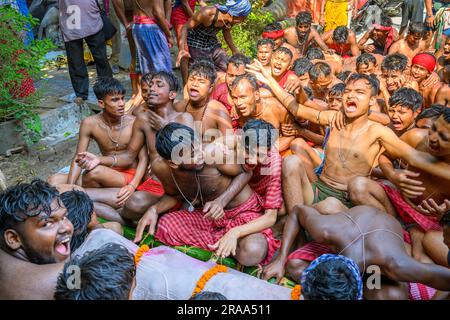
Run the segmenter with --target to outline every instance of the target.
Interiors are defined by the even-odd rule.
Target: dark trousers
[[[65,43],[68,61],[69,72],[73,88],[77,97],[81,97],[84,99],[88,99],[89,83],[89,78],[87,68],[84,60],[83,39],[70,41]],[[85,38],[84,38],[91,52],[95,62],[98,77],[112,77],[112,71],[107,59],[105,39],[102,29],[100,32]]]

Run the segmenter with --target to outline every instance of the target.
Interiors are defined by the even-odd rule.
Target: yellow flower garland
[[[222,272],[224,273],[228,271],[227,267],[222,265],[215,265],[215,266],[206,271],[198,281],[194,290],[193,289],[192,297],[196,295],[202,291],[206,285],[207,282],[218,273]]]
[[[141,258],[144,254],[150,250],[150,248],[149,246],[144,244],[145,245],[140,246],[136,253],[134,257],[134,263],[136,267],[139,263],[141,259]]]
[[[301,296],[301,289],[302,289],[301,285],[297,285],[292,289],[291,294],[291,300],[300,300]]]

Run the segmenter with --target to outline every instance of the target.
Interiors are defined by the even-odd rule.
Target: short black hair
[[[195,135],[193,129],[185,125],[174,122],[171,122],[163,128],[156,133],[156,148],[159,155],[163,158],[167,160],[172,160],[172,153],[175,147],[179,145],[186,147],[191,150],[193,145],[195,141]]]
[[[342,96],[346,86],[345,83],[338,83],[334,85],[333,85],[330,90],[329,93],[330,96]]]
[[[313,21],[311,12],[309,11],[300,11],[296,16],[296,26],[298,26],[302,24],[312,24]]]
[[[309,76],[312,81],[313,81],[317,80],[320,76],[324,76],[326,77],[330,75],[331,75],[331,68],[327,63],[323,62],[318,62],[310,68],[309,72]]]
[[[321,60],[325,60],[325,56],[321,48],[311,47],[307,50],[305,57],[311,60],[317,60],[315,59]]]
[[[352,73],[347,80],[346,85],[361,80],[366,80],[369,84],[371,88],[371,96],[375,96],[378,94],[379,88],[379,82],[376,78],[375,76],[371,76],[364,74],[356,73]]]
[[[30,183],[23,183],[7,188],[4,192],[0,193],[0,238],[3,239],[4,232],[8,229],[15,229],[18,224],[26,221],[26,219],[37,216],[42,213],[44,213],[48,216],[50,216],[52,212],[51,204],[56,197],[59,206],[64,206],[63,205],[59,198],[59,193],[57,189],[41,179],[35,179]]]
[[[225,296],[220,293],[217,292],[203,291],[199,293],[190,298],[189,300],[228,300]]]
[[[332,38],[335,42],[339,44],[343,44],[347,42],[349,35],[349,29],[345,26],[339,26],[333,31]]]
[[[110,243],[99,248],[85,253],[80,258],[79,256],[73,257],[65,264],[62,272],[58,278],[54,296],[55,300],[127,300],[129,296],[133,281],[135,268],[133,256],[124,246],[114,243]],[[79,288],[76,288],[76,282],[72,284],[72,279],[74,272],[74,267],[79,268],[80,274]]]
[[[281,24],[278,22],[274,22],[269,24],[268,24],[264,27],[263,32],[269,32],[278,31],[283,29]]]
[[[276,139],[274,132],[275,129],[273,125],[270,123],[261,119],[252,119],[247,121],[243,127],[244,147],[248,150],[256,145],[256,147],[264,146],[262,147],[272,148],[275,143]]]
[[[409,26],[409,33],[414,34],[419,34],[423,36],[425,31],[425,27],[424,23],[420,22],[414,22],[416,23],[411,23]]]
[[[201,59],[203,60],[198,60],[191,64],[188,71],[189,75],[189,76],[194,75],[204,77],[210,80],[211,84],[214,84],[216,80],[217,74],[214,64],[211,60],[207,59]]]
[[[302,293],[307,300],[358,300],[359,291],[357,280],[344,262],[340,260],[325,260],[320,263],[314,268],[310,270],[304,282]]]
[[[347,82],[346,81],[352,72],[350,71],[343,71],[339,73],[336,76],[337,78],[343,82]]]
[[[293,57],[293,54],[291,50],[285,47],[281,46],[279,48],[274,51],[273,50],[272,56],[276,55],[278,53],[283,53],[289,56],[291,61]]]
[[[243,66],[245,66],[251,63],[251,59],[244,55],[244,54],[239,53],[231,56],[228,60],[228,65],[231,64],[232,64],[236,67]]]
[[[269,45],[273,48],[275,47],[275,43],[273,39],[267,38],[262,38],[258,40],[257,44],[257,48],[259,48],[261,46],[265,45]]]
[[[444,109],[447,108],[443,105],[439,104],[434,104],[427,108],[423,109],[415,119],[416,123],[420,120],[423,119],[431,119],[440,117],[443,113]]]
[[[392,25],[393,23],[391,18],[385,14],[381,14],[380,21],[380,25],[384,27],[392,27]]]
[[[389,105],[392,106],[398,105],[411,109],[414,113],[422,107],[423,99],[422,95],[418,92],[412,88],[402,87],[394,92],[391,96],[389,100]]]
[[[245,79],[246,80],[250,83],[251,86],[255,91],[259,89],[258,83],[256,77],[252,74],[248,73],[244,73],[244,74],[237,76],[233,81],[231,85],[231,89],[234,89],[241,81]]]
[[[387,55],[384,59],[381,65],[381,69],[383,70],[390,71],[401,71],[401,72],[405,71],[407,66],[408,66],[408,58],[403,54],[398,53],[394,53],[394,54]]]
[[[314,94],[312,90],[309,86],[305,86],[307,87],[303,87],[303,89],[307,96],[309,100],[313,100],[314,98]]]
[[[126,91],[124,87],[120,81],[112,77],[98,77],[93,87],[93,90],[98,101],[99,100],[104,100],[107,95],[114,95],[116,94],[125,95]]]
[[[155,72],[151,72],[146,74],[142,76],[141,82],[146,84],[150,86],[152,80],[155,79],[162,79],[167,82],[169,86],[169,90],[172,91],[177,92],[179,88],[179,83],[177,78],[173,73],[165,71],[159,71]]]
[[[79,248],[86,238],[88,234],[88,226],[91,221],[91,218],[94,211],[94,206],[93,202],[85,192],[76,190],[73,190],[62,193],[60,197],[64,205],[67,209],[67,218],[72,222],[74,229],[70,244],[71,252],[73,252],[78,248]]]
[[[446,107],[447,108],[444,108],[442,115],[443,119],[448,123],[450,123],[450,108]]]
[[[298,77],[303,75],[309,72],[310,69],[313,65],[311,61],[307,58],[305,57],[303,57],[296,60],[295,61],[292,68],[295,73]]]
[[[369,53],[363,53],[357,57],[356,61],[356,65],[357,67],[360,65],[367,65],[367,66],[371,63],[374,65],[378,64],[377,63],[376,57]]]

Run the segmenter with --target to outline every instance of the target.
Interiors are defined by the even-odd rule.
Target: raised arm
[[[356,36],[354,32],[351,32],[350,37],[349,35],[349,40],[351,48],[351,52],[353,57],[358,57],[361,53],[360,49],[358,46],[357,39],[356,41]]]
[[[239,53],[239,51],[236,47],[233,40],[231,32],[231,28],[223,28],[222,31],[223,36],[225,41],[230,49],[233,55]]]
[[[87,118],[81,122],[79,132],[79,138],[75,155],[71,163],[70,169],[67,180],[67,184],[75,184],[79,177],[81,172],[81,168],[76,160],[79,153],[86,152],[89,146],[91,135],[91,124],[89,123],[93,119]]]

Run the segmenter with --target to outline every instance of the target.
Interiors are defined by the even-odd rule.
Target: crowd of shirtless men
[[[191,59],[184,85],[170,72],[157,71],[142,75],[140,84],[143,103],[127,111],[124,85],[112,78],[99,78],[93,86],[101,112],[82,120],[78,144],[68,174],[57,173],[44,182],[39,180],[9,188],[0,195],[0,298],[53,298],[59,270],[93,229],[107,228],[121,234],[124,225],[136,228],[136,244],[149,234],[168,246],[188,245],[214,252],[218,258],[233,257],[243,266],[262,266],[264,280],[286,276],[297,282],[315,273],[313,284],[303,288],[306,299],[414,299],[414,287],[429,299],[447,299],[450,285],[450,38],[445,38],[439,51],[433,50],[423,23],[413,23],[403,38],[398,40],[390,18],[385,17],[358,41],[353,31],[343,26],[320,35],[312,26],[311,14],[306,11],[297,14],[296,25],[283,30],[278,22],[267,25],[258,43],[254,61],[239,52],[228,57],[225,71],[213,59]],[[370,266],[378,266],[382,286],[375,289],[366,283]],[[38,288],[28,270],[45,274]],[[101,155],[88,152],[91,140],[97,142]],[[229,25],[242,21],[230,19]],[[215,7],[201,7],[202,12]]]

